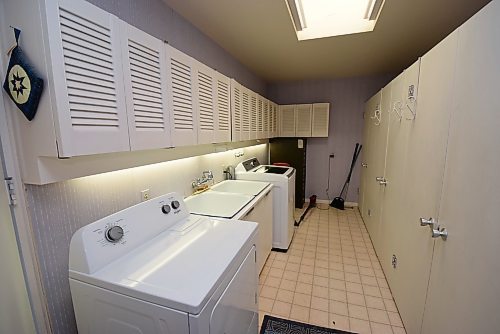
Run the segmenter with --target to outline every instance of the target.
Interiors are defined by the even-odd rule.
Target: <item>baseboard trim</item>
[[[344,206],[347,207],[358,207],[358,203],[356,202],[344,202]],[[329,200],[323,199],[319,199],[315,201],[318,203],[325,204],[330,204],[331,201]],[[311,201],[308,199],[306,199],[305,202],[308,203]]]

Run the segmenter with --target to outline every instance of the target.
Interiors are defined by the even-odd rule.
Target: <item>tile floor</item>
[[[261,322],[265,314],[312,324],[365,334],[395,334],[406,333],[367,231],[357,208],[341,211],[320,203],[327,210],[312,209],[296,232],[288,253],[272,252],[271,253],[260,275],[259,296],[259,313]],[[301,209],[295,215],[300,217]]]

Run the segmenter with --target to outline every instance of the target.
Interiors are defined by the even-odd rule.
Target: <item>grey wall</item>
[[[291,104],[321,102],[330,102],[329,138],[310,138],[307,142],[307,164],[306,187],[306,198],[314,194],[320,199],[332,199],[338,195],[347,176],[356,142],[362,143],[362,136],[364,103],[381,88],[391,81],[394,75],[383,76],[311,81],[305,81],[286,83],[275,83],[268,86],[267,97],[279,104]],[[351,181],[347,201],[358,202],[359,177],[360,172],[359,168],[361,159],[358,159]],[[326,193],[328,181],[330,179],[330,190]],[[330,161],[329,156],[332,152],[336,156]],[[329,163],[331,164],[329,173]]]
[[[229,77],[235,79],[246,87],[264,95],[266,87],[266,83],[239,62],[212,40],[160,0],[87,0],[91,3],[117,16],[128,23],[162,40],[167,41],[170,45]]]

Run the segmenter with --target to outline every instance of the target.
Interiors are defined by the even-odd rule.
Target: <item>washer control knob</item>
[[[164,204],[166,205],[163,205],[161,209],[164,214],[168,214],[171,210],[171,208],[168,204]]]
[[[171,202],[171,205],[174,210],[178,209],[180,206],[180,205],[179,201],[175,200]]]
[[[117,242],[123,238],[124,232],[123,228],[119,226],[113,226],[106,230],[105,235],[106,239],[110,242],[116,243]]]

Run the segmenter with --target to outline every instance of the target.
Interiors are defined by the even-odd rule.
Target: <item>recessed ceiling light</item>
[[[305,40],[357,33],[373,31],[379,15],[385,1],[383,0],[285,0],[296,31],[298,40]]]

